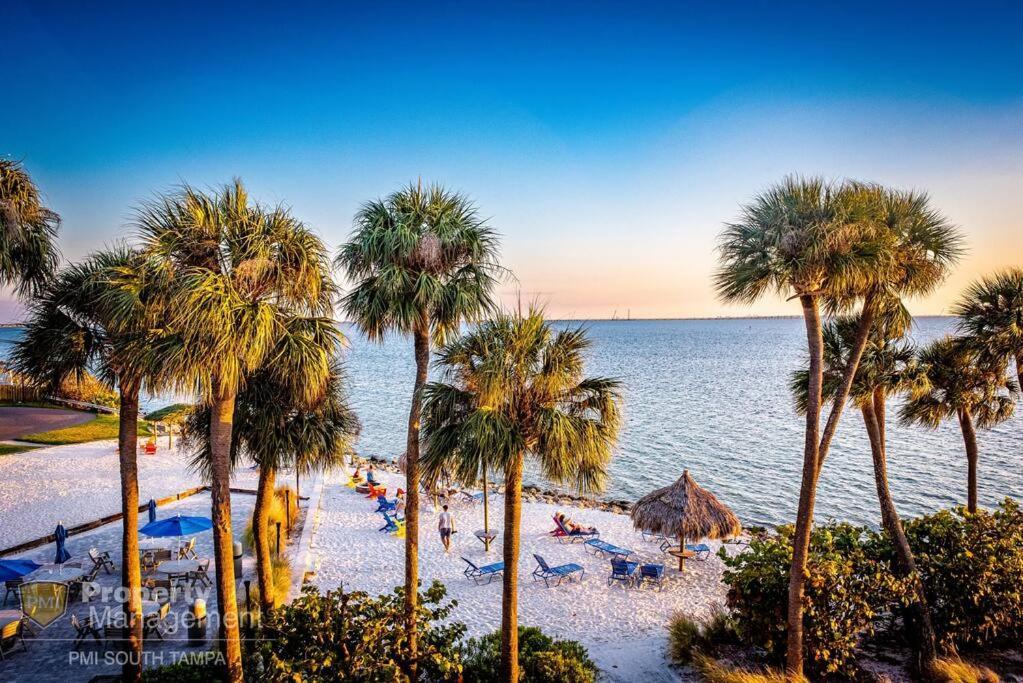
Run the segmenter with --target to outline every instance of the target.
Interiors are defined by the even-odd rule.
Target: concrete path
[[[92,413],[78,411],[46,408],[1,406],[0,411],[0,440],[17,439],[24,436],[52,430],[66,428],[93,420],[96,416]]]

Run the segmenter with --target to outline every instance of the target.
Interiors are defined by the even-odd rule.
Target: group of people
[[[456,532],[454,518],[448,507],[445,503],[438,517],[438,529],[441,542],[446,552],[450,551],[451,536]],[[405,519],[407,501],[405,491],[399,487],[396,494],[395,518],[400,519]],[[376,478],[374,465],[370,464],[367,469],[365,479],[367,484],[376,485],[380,483]],[[361,483],[363,479],[361,469],[358,465],[351,475],[352,482]]]

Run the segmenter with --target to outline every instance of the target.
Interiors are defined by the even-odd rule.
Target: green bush
[[[704,623],[693,620],[681,612],[674,614],[669,623],[669,657],[674,664],[685,665],[693,664],[700,655],[714,656],[722,645],[736,645],[738,641],[735,624],[727,613],[719,611]]]
[[[908,521],[905,528],[925,590],[936,631],[943,644],[954,648],[974,650],[987,647],[1014,646],[1023,641],[1023,514],[1018,503],[1008,499],[992,512],[981,510],[972,515],[961,508],[943,511]]]
[[[817,678],[835,674],[851,675],[854,670],[854,652],[861,638],[872,633],[877,615],[903,604],[907,590],[905,583],[894,576],[888,563],[868,553],[870,536],[864,529],[847,524],[832,523],[816,527],[812,535],[804,607],[804,632],[807,670]],[[786,641],[786,614],[789,572],[792,553],[792,527],[782,527],[776,535],[752,540],[747,551],[733,557],[721,554],[726,567],[723,578],[728,588],[727,602],[739,636],[745,644],[764,649],[773,660],[781,661]]]
[[[591,683],[596,680],[597,667],[589,658],[586,649],[577,641],[555,640],[535,627],[519,626],[519,659],[521,680],[527,683]],[[500,679],[500,652],[501,634],[499,630],[478,638],[470,639],[463,650],[464,680],[468,683],[485,683]]]
[[[360,681],[401,680],[400,667],[410,658],[403,614],[403,588],[397,588],[390,594],[372,597],[363,592],[346,593],[341,590],[321,594],[308,586],[298,599],[263,616],[257,636],[254,656],[246,658],[251,680],[281,682],[302,681],[309,683],[343,680]],[[419,637],[416,663],[423,681],[457,680],[462,669],[458,651],[466,627],[460,623],[445,623],[455,606],[454,602],[443,603],[445,592],[443,584],[435,583],[421,595],[419,614]]]

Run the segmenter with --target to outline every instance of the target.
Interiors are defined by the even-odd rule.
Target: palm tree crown
[[[923,348],[919,354],[919,361],[926,375],[928,389],[910,398],[901,408],[900,417],[905,424],[919,424],[936,429],[942,421],[956,417],[965,411],[969,414],[977,427],[991,427],[1008,419],[1013,413],[1015,405],[1013,398],[1018,389],[1016,382],[1006,375],[1004,363],[986,363],[967,341],[961,338],[944,337]]]
[[[1018,379],[1023,384],[1023,268],[1014,268],[997,273],[973,283],[966,291],[952,311],[959,317],[960,330],[974,338],[986,353],[1001,358],[1010,358],[1015,361]]]
[[[424,392],[424,464],[429,472],[449,466],[457,479],[473,482],[480,462],[503,469],[526,454],[533,459],[544,477],[557,484],[574,486],[583,491],[601,491],[620,424],[620,385],[616,379],[583,376],[583,354],[590,344],[582,328],[554,332],[538,311],[521,318],[501,314],[439,350],[437,363],[444,371],[446,381],[429,383]]]
[[[318,334],[337,335],[335,326],[328,324],[335,288],[330,277],[329,257],[322,241],[284,207],[269,208],[250,202],[245,188],[237,180],[215,192],[204,193],[187,186],[140,207],[135,221],[147,254],[167,283],[171,323],[178,336],[158,350],[172,358],[178,383],[189,390],[198,387],[205,396],[214,390],[213,383],[232,389],[269,360],[274,349],[281,350],[281,340],[290,337],[287,353],[315,353],[318,382],[311,382],[309,397],[316,394],[329,371],[330,354],[323,350],[334,346],[317,338]],[[307,322],[317,316],[321,322]]]
[[[19,162],[4,159],[0,159],[0,286],[14,285],[20,294],[34,293],[55,270],[60,258],[56,243],[57,233],[60,221],[59,215],[43,205],[37,187]]]
[[[441,341],[464,320],[472,320],[493,309],[494,304],[491,293],[497,277],[497,236],[479,216],[475,205],[464,196],[435,186],[410,185],[384,199],[367,202],[356,215],[354,235],[342,248],[335,262],[356,285],[344,298],[345,311],[371,339],[379,339],[389,330],[409,334],[422,325]]]

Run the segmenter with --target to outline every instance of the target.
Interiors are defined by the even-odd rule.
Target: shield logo
[[[41,628],[45,628],[65,614],[68,601],[68,585],[64,583],[43,581],[23,583],[21,587],[21,594],[22,610],[27,617]]]

